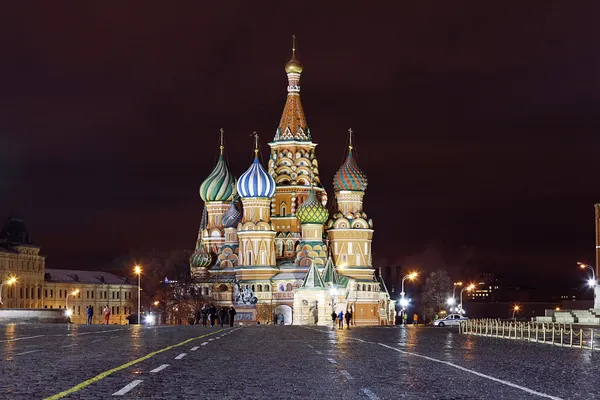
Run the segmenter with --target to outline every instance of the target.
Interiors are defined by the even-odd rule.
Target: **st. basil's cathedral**
[[[271,320],[273,314],[283,315],[285,324],[310,325],[331,325],[331,313],[350,310],[355,325],[393,324],[394,306],[381,276],[377,278],[372,263],[371,244],[374,231],[372,222],[362,208],[368,180],[358,165],[353,150],[351,129],[349,144],[344,162],[335,175],[333,181],[335,200],[331,213],[326,207],[328,197],[320,179],[316,150],[303,110],[300,97],[300,80],[303,67],[297,59],[294,43],[291,60],[285,66],[288,82],[286,103],[273,140],[269,145],[271,150],[266,170],[260,162],[258,136],[255,135],[254,158],[248,169],[237,180],[230,171],[225,157],[222,130],[219,158],[213,170],[200,186],[200,196],[205,203],[195,251],[190,259],[191,274],[200,291],[218,307],[233,306],[237,309],[236,320],[248,323]]]

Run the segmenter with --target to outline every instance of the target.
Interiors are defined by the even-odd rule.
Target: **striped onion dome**
[[[201,242],[200,244],[193,253],[190,258],[190,266],[193,268],[207,268],[211,266],[212,260],[212,256],[204,248],[203,244]]]
[[[224,213],[221,220],[224,228],[235,228],[242,219],[242,213],[238,209],[236,205],[238,199],[232,201],[230,206],[228,210]]]
[[[314,190],[311,190],[308,198],[298,208],[296,215],[301,224],[324,224],[328,219],[329,215],[327,210],[316,197]]]
[[[367,178],[363,171],[358,166],[352,153],[352,149],[350,149],[347,157],[344,163],[335,174],[333,183],[335,192],[344,190],[353,191],[365,191],[368,183]]]
[[[243,174],[242,174],[237,182],[237,191],[242,198],[270,198],[274,196],[276,186],[274,180],[265,170],[260,163],[257,156],[255,157],[253,162],[249,169]]]
[[[229,170],[223,154],[221,154],[212,172],[200,186],[200,195],[203,201],[207,202],[216,201],[225,201],[232,197],[235,193],[235,178]]]

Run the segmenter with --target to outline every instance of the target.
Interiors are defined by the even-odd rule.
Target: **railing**
[[[539,343],[544,343],[559,346],[584,348],[585,349],[596,350],[600,349],[600,343],[594,343],[599,336],[599,332],[592,328],[574,328],[572,324],[560,323],[546,323],[526,322],[506,321],[490,319],[475,319],[461,322],[459,326],[459,332],[463,334],[494,337],[507,339],[522,340]]]

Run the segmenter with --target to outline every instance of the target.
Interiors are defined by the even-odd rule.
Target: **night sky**
[[[348,127],[355,130],[359,164],[369,177],[364,209],[375,223],[374,256],[377,265],[417,266],[423,269],[468,264],[480,271],[492,271],[526,280],[580,278],[575,261],[594,262],[594,202],[600,202],[598,147],[600,143],[600,76],[598,8],[593,2],[521,2],[492,9],[488,2],[395,5],[396,9],[343,3],[314,7],[248,2],[214,2],[208,7],[126,2],[114,8],[102,3],[13,2],[4,4],[0,22],[0,215],[22,218],[47,257],[47,267],[96,269],[135,248],[177,249],[194,247],[202,208],[197,189],[217,161],[219,128],[224,127],[228,161],[236,177],[248,167],[252,156],[252,130],[260,133],[264,164],[284,106],[287,81],[283,68],[290,55],[291,34],[296,33],[299,60],[305,65],[301,81],[303,105],[317,150],[321,176],[332,200],[332,176],[343,160]]]

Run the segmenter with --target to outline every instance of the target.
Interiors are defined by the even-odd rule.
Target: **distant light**
[[[406,298],[402,298],[400,301],[400,305],[403,307],[406,307],[407,306],[409,302]]]
[[[595,280],[590,278],[589,280],[588,278],[587,284],[588,282],[588,286],[592,288],[596,286],[596,282]]]
[[[146,314],[145,321],[148,324],[154,324],[155,320],[155,316],[151,314],[147,315]]]
[[[556,311],[560,311],[560,307],[556,307],[555,310]]]
[[[139,265],[135,265],[134,268],[134,273],[139,275],[140,273],[141,275],[142,269]]]
[[[447,304],[452,306],[453,305],[455,304],[455,299],[452,297],[451,297],[447,299]]]
[[[65,312],[66,316],[71,316],[73,313],[71,309],[67,309]]]

